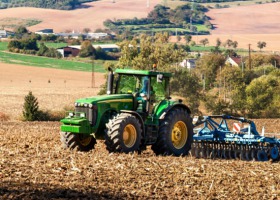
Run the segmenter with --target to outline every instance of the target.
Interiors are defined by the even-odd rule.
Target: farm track
[[[62,149],[59,139],[59,122],[0,122],[0,199],[131,199],[253,199],[275,199],[280,198],[280,177],[279,173],[280,167],[279,163],[232,160],[220,160],[196,159],[190,156],[186,157],[170,157],[155,156],[151,150],[144,151],[141,155],[135,154],[108,154],[102,141],[98,141],[95,150],[85,153]],[[273,133],[279,132],[279,119],[267,120],[254,120],[260,125],[267,124]]]

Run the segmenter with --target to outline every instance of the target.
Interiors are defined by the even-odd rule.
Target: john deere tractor
[[[75,149],[82,151],[88,151],[94,148],[97,139],[104,139],[108,152],[122,152],[126,153],[133,152],[140,152],[146,149],[146,146],[152,145],[152,149],[156,155],[186,155],[190,150],[193,138],[193,128],[190,116],[190,109],[180,101],[171,100],[169,86],[172,73],[161,72],[154,70],[144,70],[118,69],[114,72],[109,68],[107,91],[107,95],[97,96],[80,99],[75,102],[75,111],[69,113],[67,117],[61,120],[61,141],[66,148]]]

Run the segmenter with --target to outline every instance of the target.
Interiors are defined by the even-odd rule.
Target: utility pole
[[[190,28],[191,34],[193,32],[192,21],[192,16],[194,8],[194,0],[192,0],[191,14],[190,19]]]
[[[221,91],[221,87],[222,83],[221,85],[222,77],[222,72],[221,74],[222,68],[221,70],[222,67],[220,65],[220,75],[219,88],[219,98],[220,100]]]
[[[249,44],[249,70],[251,70],[251,44]]]
[[[94,57],[92,57],[92,80],[91,87],[94,88],[95,88],[95,72],[94,74],[95,70],[94,59]]]

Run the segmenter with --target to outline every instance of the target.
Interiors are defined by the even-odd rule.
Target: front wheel
[[[126,153],[138,151],[139,153],[142,137],[142,130],[141,125],[138,119],[134,116],[130,114],[126,113],[120,113],[115,117],[107,123],[107,132],[105,140],[106,147],[109,152],[122,152]]]
[[[79,151],[89,151],[93,149],[96,143],[96,139],[91,135],[82,134],[67,132],[61,132],[60,135],[61,142],[62,142],[64,147],[73,150],[71,149],[76,149]]]
[[[193,129],[190,117],[188,113],[185,109],[181,108],[177,108],[172,110],[166,115],[165,119],[160,122],[159,131],[159,136],[156,143],[152,145],[152,149],[156,155],[173,155],[178,156],[183,155],[187,155],[190,149],[191,149],[191,145],[193,140]]]

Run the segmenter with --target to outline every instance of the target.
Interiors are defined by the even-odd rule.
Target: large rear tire
[[[138,152],[140,151],[140,147],[142,138],[142,130],[141,125],[138,119],[134,116],[130,114],[126,113],[120,113],[115,117],[108,122],[106,126],[107,128],[107,133],[105,138],[105,142],[107,150],[110,152],[121,152],[128,153],[137,151]]]
[[[190,117],[188,113],[185,109],[181,108],[175,108],[167,113],[164,119],[160,122],[159,131],[159,136],[155,144],[152,145],[152,149],[156,155],[170,155],[181,156],[187,155],[190,149],[191,149],[191,145],[193,140],[193,129]]]
[[[72,150],[75,149],[79,151],[89,151],[93,149],[96,143],[96,139],[91,135],[82,134],[67,132],[61,132],[60,135],[61,136],[60,139],[62,143],[64,148],[68,148]]]

